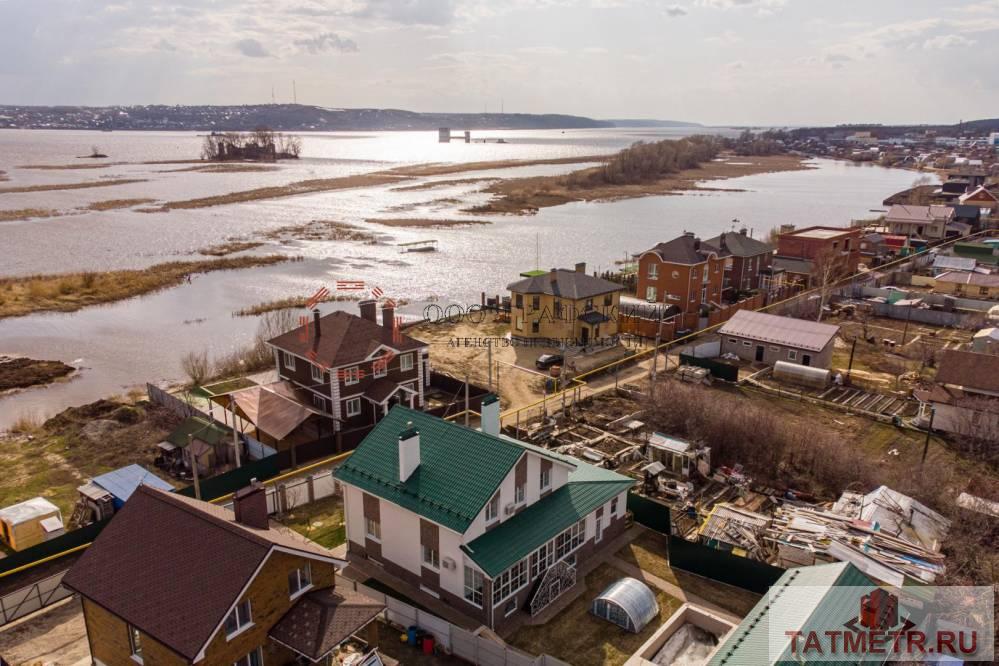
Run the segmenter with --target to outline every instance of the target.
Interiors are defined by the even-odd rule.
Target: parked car
[[[541,354],[536,361],[535,365],[540,370],[547,370],[555,365],[562,365],[564,360],[562,355],[558,354]]]

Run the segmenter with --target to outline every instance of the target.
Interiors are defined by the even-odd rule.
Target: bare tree
[[[182,369],[191,381],[193,386],[201,386],[208,379],[210,372],[210,365],[206,349],[199,352],[192,351],[182,357],[181,362]]]
[[[821,321],[831,290],[837,281],[845,275],[847,271],[844,263],[840,258],[838,251],[830,247],[826,247],[813,257],[813,266],[810,277],[811,277],[812,287],[817,288],[819,292],[819,301],[816,321]]]
[[[992,462],[999,460],[999,399],[984,397],[966,397],[954,406],[954,415],[950,420],[950,427],[959,448],[971,454]]]

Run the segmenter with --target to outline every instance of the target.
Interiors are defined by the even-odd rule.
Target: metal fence
[[[74,593],[61,585],[62,579],[68,570],[64,570],[0,597],[0,625],[4,625],[19,619],[56,602],[71,596]]]
[[[337,576],[336,585],[365,595],[386,606],[384,617],[386,621],[404,628],[416,626],[434,636],[435,643],[447,652],[476,665],[487,666],[570,666],[564,662],[548,655],[534,656],[457,626],[435,615],[355,581]]]
[[[644,497],[633,492],[629,492],[627,496],[627,509],[632,512],[635,522],[660,533],[666,535],[671,534],[671,519],[670,506],[649,498]]]
[[[675,535],[670,535],[668,540],[669,546],[669,567],[679,569],[761,594],[765,594],[783,573],[784,569],[687,540]]]

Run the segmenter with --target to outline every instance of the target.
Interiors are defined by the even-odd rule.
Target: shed
[[[984,328],[975,333],[972,340],[972,351],[980,353],[999,353],[999,327]]]
[[[112,495],[114,510],[120,509],[138,487],[140,485],[146,485],[156,489],[168,492],[173,491],[173,486],[138,464],[132,464],[93,478],[91,483]]]
[[[638,633],[659,614],[659,607],[655,595],[648,586],[635,578],[625,577],[608,586],[591,604],[591,613],[633,633]]]
[[[718,333],[721,338],[721,355],[733,354],[743,360],[773,365],[779,360],[813,367],[828,368],[832,359],[834,340],[839,330],[838,326],[800,319],[747,310],[739,310],[722,326]]]
[[[64,533],[62,513],[57,506],[42,497],[36,497],[0,510],[0,536],[13,550],[20,551],[60,535]]]

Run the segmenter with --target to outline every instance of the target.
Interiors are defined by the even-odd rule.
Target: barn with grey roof
[[[839,330],[838,326],[807,320],[780,316],[754,311],[740,310],[719,329],[721,354],[733,354],[743,360],[773,365],[778,361],[828,369],[831,362],[835,338]]]

